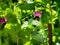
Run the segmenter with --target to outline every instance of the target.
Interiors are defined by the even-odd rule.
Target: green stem
[[[0,32],[0,45],[2,45],[1,42],[1,29]]]
[[[19,45],[19,37],[17,35],[17,45]]]

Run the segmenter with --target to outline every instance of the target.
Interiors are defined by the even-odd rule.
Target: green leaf
[[[49,13],[44,10],[42,12],[42,18],[41,16],[42,23],[48,23],[49,21],[49,16],[48,18]]]
[[[34,19],[29,19],[28,23],[29,25],[32,24],[32,20]]]
[[[29,3],[25,3],[22,5],[18,4],[18,7],[23,10],[32,10],[36,7],[34,6],[38,3],[27,4]]]
[[[37,35],[33,35],[33,39],[39,42],[43,42],[43,36],[40,34],[35,34]]]

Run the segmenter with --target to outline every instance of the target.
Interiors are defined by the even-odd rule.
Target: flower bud
[[[0,24],[6,23],[7,22],[7,18],[4,18],[0,19]]]
[[[39,17],[43,16],[42,15],[42,13],[38,11],[34,12],[34,18]]]

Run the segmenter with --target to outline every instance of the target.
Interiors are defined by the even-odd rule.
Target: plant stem
[[[52,24],[48,24],[48,33],[49,41],[49,45],[52,45]]]
[[[0,32],[0,45],[2,45],[1,42],[1,29]]]
[[[17,45],[19,45],[19,37],[17,35]]]

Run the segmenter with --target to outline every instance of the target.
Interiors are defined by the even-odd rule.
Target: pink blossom
[[[6,23],[7,22],[7,18],[4,18],[0,19],[0,24]]]
[[[34,18],[37,17],[41,17],[42,13],[38,11],[37,11],[35,12],[34,13]]]

